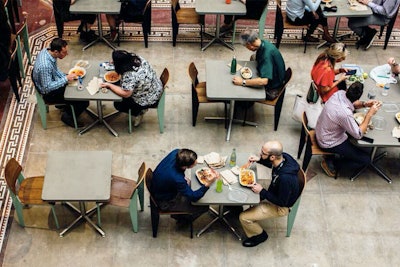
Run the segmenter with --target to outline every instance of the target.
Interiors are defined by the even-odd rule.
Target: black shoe
[[[67,125],[73,128],[75,128],[74,122],[72,117],[70,116],[66,113],[64,113],[61,117],[61,121],[65,123]],[[77,122],[77,127],[80,128],[84,127],[84,124],[82,122],[78,121]]]
[[[371,46],[374,40],[377,33],[377,30],[375,29],[369,28],[367,34],[366,41],[366,45],[364,49],[364,50],[368,50]]]
[[[242,245],[245,247],[252,247],[256,246],[265,241],[268,239],[268,235],[264,230],[261,234],[251,237],[243,241]]]
[[[229,25],[224,24],[221,28],[220,26],[220,34],[226,33],[227,32],[233,30],[233,24],[229,24]]]
[[[54,106],[56,107],[55,108],[60,110],[64,110],[66,106],[65,104],[58,104]]]

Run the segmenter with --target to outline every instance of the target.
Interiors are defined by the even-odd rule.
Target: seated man
[[[74,106],[74,110],[77,117],[89,106],[89,101],[68,101],[64,99],[64,92],[69,81],[77,80],[76,74],[64,74],[57,66],[57,59],[63,59],[68,53],[68,46],[66,41],[60,38],[56,38],[51,41],[50,48],[44,48],[38,55],[35,62],[32,73],[32,78],[37,91],[41,94],[46,102],[55,103],[63,103]],[[66,107],[61,117],[62,121],[69,126],[74,127],[72,112],[70,108]],[[83,127],[83,123],[78,123],[78,127]]]
[[[165,211],[183,211],[192,213],[191,218],[179,217],[180,216],[173,217],[179,221],[194,220],[202,214],[208,211],[208,206],[196,206],[191,204],[191,202],[196,202],[206,193],[210,185],[215,181],[216,177],[208,181],[197,190],[193,191],[190,186],[190,180],[185,177],[185,170],[194,167],[197,163],[197,155],[194,151],[187,149],[175,149],[166,156],[157,166],[153,174],[153,179],[151,191],[154,196],[155,200],[160,208]]]
[[[333,166],[340,166],[341,169],[353,169],[358,170],[368,165],[370,161],[370,157],[368,153],[352,144],[349,140],[348,134],[357,139],[361,139],[367,130],[370,121],[373,115],[377,112],[381,105],[379,101],[375,100],[371,100],[364,102],[359,100],[363,92],[363,84],[359,82],[355,82],[346,90],[340,90],[333,94],[326,103],[318,119],[315,130],[317,142],[323,150],[340,155],[339,162],[334,161],[332,165],[329,158],[323,159],[321,166],[328,176],[334,177],[336,172]],[[358,125],[353,116],[354,110],[363,107],[370,107],[362,123]]]
[[[244,19],[250,19],[259,20],[263,12],[265,7],[268,3],[268,0],[240,0],[242,3],[246,5],[246,15],[238,15],[234,16],[230,15],[224,15],[224,23],[220,30],[221,34],[222,33],[229,31],[233,29],[233,20]]]
[[[90,29],[92,25],[96,19],[96,15],[92,14],[71,14],[69,10],[70,6],[74,4],[76,0],[53,0],[53,9],[57,27],[58,34],[59,38],[62,38],[63,32],[63,26],[64,22],[72,21],[77,20],[81,20],[81,24],[78,28],[77,32],[80,32],[80,40],[84,42],[91,42],[97,38],[94,31]]]
[[[373,14],[365,17],[354,17],[348,18],[348,24],[349,28],[357,34],[361,39],[356,43],[357,47],[361,46],[365,46],[365,50],[369,49],[372,44],[377,33],[377,30],[369,27],[369,25],[376,25],[381,26],[387,24],[393,16],[397,16],[397,11],[400,4],[400,0],[357,0],[362,4],[369,6],[372,10]]]
[[[390,58],[389,58],[387,62],[390,66],[391,67],[391,71],[394,75],[398,76],[400,73],[400,67],[398,63],[397,63],[393,57],[392,57]]]
[[[258,222],[266,219],[288,215],[290,207],[294,205],[300,194],[300,186],[298,180],[298,172],[300,168],[298,164],[294,158],[288,154],[283,152],[282,144],[278,141],[269,141],[264,144],[261,149],[260,157],[252,156],[249,158],[249,162],[257,162],[269,168],[272,168],[272,180],[267,190],[257,183],[251,187],[253,192],[260,195],[261,203],[250,208],[241,213],[239,217],[242,226],[248,238],[243,241],[243,246],[248,247],[253,247],[267,240],[268,235]]]
[[[266,100],[273,100],[278,96],[280,87],[281,88],[284,83],[285,75],[285,63],[280,52],[273,44],[266,40],[259,39],[258,34],[254,31],[246,31],[241,34],[241,39],[244,46],[251,51],[256,52],[255,60],[257,61],[257,69],[259,77],[246,80],[239,76],[235,76],[232,81],[235,85],[246,86],[264,86],[266,93]]]

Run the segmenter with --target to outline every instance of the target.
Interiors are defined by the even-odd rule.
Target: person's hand
[[[382,104],[380,101],[378,101],[375,103],[371,106],[370,105],[370,110],[369,108],[368,114],[372,116],[373,115],[375,115],[380,108]]]
[[[259,193],[260,193],[263,188],[261,184],[255,183],[257,184],[254,184],[251,188],[251,189],[253,192],[258,194]]]
[[[364,104],[365,107],[371,107],[375,104],[379,104],[379,108],[380,107],[382,103],[380,102],[382,101],[376,100],[367,100],[369,101],[365,101]]]
[[[260,160],[260,157],[254,156],[256,155],[251,155],[248,159],[249,162],[251,163],[256,162]]]
[[[365,5],[369,5],[367,4],[371,1],[369,0],[358,0],[358,2],[364,4]]]
[[[71,81],[79,79],[78,78],[78,76],[74,73],[70,73],[72,74],[67,74],[66,76],[68,81]]]
[[[338,75],[338,79],[339,81],[343,81],[350,77],[350,75],[346,75],[346,72],[344,72],[339,74]]]
[[[110,88],[110,86],[111,84],[106,82],[102,82],[100,85],[101,88]]]
[[[188,185],[190,186],[191,182],[190,178],[189,178],[185,176],[186,177],[184,177]]]
[[[204,179],[206,180],[204,184],[206,187],[210,187],[211,185],[212,184],[218,179],[219,175],[212,175],[214,176],[210,179]]]
[[[242,78],[238,76],[234,76],[232,80],[232,82],[236,85],[242,85],[243,81],[243,80]]]

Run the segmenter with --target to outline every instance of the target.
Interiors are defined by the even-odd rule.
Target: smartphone
[[[373,143],[374,141],[374,139],[364,136],[360,139],[362,140],[369,143]]]
[[[355,69],[351,69],[353,70],[349,70],[347,73],[346,71],[346,75],[352,75],[356,74],[357,70]]]

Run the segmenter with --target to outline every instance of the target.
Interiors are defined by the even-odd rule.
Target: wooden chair
[[[160,133],[163,133],[164,129],[164,124],[165,104],[165,91],[167,87],[166,85],[169,79],[169,72],[167,68],[164,68],[164,69],[160,77],[163,87],[163,91],[161,97],[157,103],[150,107],[150,108],[155,109],[157,109],[157,113],[159,125]],[[131,109],[128,110],[128,115],[129,133],[132,133],[132,118]]]
[[[32,64],[31,57],[30,47],[29,42],[29,36],[27,20],[27,16],[25,16],[24,20],[21,27],[20,28],[17,32],[16,34],[17,46],[17,50],[19,67],[21,72],[22,78],[25,78],[26,76],[23,60],[23,50],[25,50],[27,59],[30,66]]]
[[[142,12],[140,15],[130,18],[125,18],[119,21],[120,26],[121,24],[122,32],[123,36],[125,33],[124,27],[125,23],[141,23],[142,25],[142,29],[144,38],[145,48],[148,48],[148,37],[151,32],[151,20],[152,2],[151,0],[147,0],[145,4]],[[117,43],[119,47],[120,44],[120,34],[118,34]],[[118,33],[119,31],[119,25],[118,27]]]
[[[301,195],[304,190],[307,181],[306,178],[304,171],[301,169],[299,169],[298,176],[298,180],[300,187],[300,193],[298,198],[293,206],[291,207],[287,217],[287,232],[286,236],[289,237],[290,237],[291,231],[293,227],[294,223],[297,213],[300,203],[301,199]]]
[[[379,39],[380,38],[381,38],[385,27],[386,25],[386,30],[384,46],[383,49],[385,50],[387,47],[392,31],[398,15],[398,13],[400,6],[399,6],[397,10],[396,15],[395,15],[390,19],[389,23],[380,27]]]
[[[301,132],[299,145],[298,154],[297,158],[299,159],[302,153],[305,144],[306,148],[303,160],[302,169],[305,173],[306,172],[310,161],[312,156],[315,155],[320,155],[324,156],[329,155],[335,155],[334,153],[328,152],[325,151],[320,148],[317,142],[315,135],[315,130],[311,129],[309,129],[308,125],[308,121],[306,113],[304,111],[302,119],[302,128]],[[336,180],[339,170],[337,165],[336,168],[337,166],[335,178]]]
[[[179,29],[179,24],[199,24],[200,26],[200,41],[201,47],[203,46],[204,16],[205,15],[199,15],[195,10],[195,8],[181,8],[179,2],[179,0],[171,0],[171,15],[172,19],[173,39],[173,45],[175,48],[178,33]]]
[[[238,19],[241,20],[245,20],[256,21],[258,22],[259,38],[262,39],[263,39],[266,21],[266,17],[268,12],[268,1],[266,1],[266,4],[264,8],[260,18],[258,20],[250,19]],[[236,24],[238,20],[234,20],[233,26],[232,41],[232,45],[234,45],[236,32]]]
[[[275,24],[274,39],[276,39],[276,43],[275,44],[277,48],[279,48],[282,38],[284,30],[285,29],[301,29],[302,33],[301,37],[304,43],[304,53],[306,53],[307,43],[304,39],[304,32],[306,32],[308,28],[308,25],[294,25],[287,22],[286,17],[286,12],[282,11],[281,0],[276,0],[277,5],[276,12]]]
[[[227,102],[225,101],[211,101],[207,99],[206,94],[206,82],[199,82],[198,77],[198,71],[194,63],[192,62],[191,62],[188,68],[188,72],[192,82],[191,89],[192,87],[192,125],[195,126],[196,124],[199,107],[200,102],[201,103],[224,103],[225,107],[225,117],[227,117]]]
[[[138,199],[140,203],[140,210],[143,211],[144,209],[144,181],[146,169],[145,163],[143,162],[140,167],[138,171],[138,177],[136,181],[129,179],[123,178],[118,176],[112,175],[111,186],[110,201],[106,204],[115,206],[128,208],[129,210],[133,230],[136,234],[138,231]],[[98,203],[97,207],[98,217],[98,222],[99,226],[101,225],[100,212],[100,206]]]
[[[22,87],[21,73],[19,68],[17,54],[17,43],[15,39],[13,45],[14,49],[11,54],[10,59],[8,66],[10,83],[17,101],[20,102],[19,87]]]
[[[8,189],[10,193],[14,207],[16,211],[18,218],[18,222],[20,226],[25,227],[23,212],[23,205],[39,205],[50,204],[56,227],[59,229],[59,225],[57,217],[55,211],[54,207],[54,203],[49,203],[42,200],[42,191],[44,180],[44,176],[39,176],[35,177],[25,178],[22,173],[22,169],[21,165],[17,162],[15,158],[11,158],[6,165],[4,174]]]
[[[152,191],[152,183],[153,173],[151,169],[149,168],[146,173],[145,180],[146,187],[150,195],[149,199],[150,199],[151,218],[153,237],[155,238],[157,237],[160,215],[191,215],[191,214],[187,212],[167,211],[162,211],[157,204],[154,198],[154,194]],[[193,238],[193,220],[191,220],[190,225],[190,237]]]
[[[287,85],[290,80],[292,76],[292,71],[290,67],[288,67],[285,73],[285,78],[284,83],[281,88],[280,91],[279,95],[273,100],[264,100],[256,101],[256,103],[264,104],[265,105],[274,106],[274,131],[277,131],[278,126],[284,98]],[[244,125],[246,120],[247,114],[247,109],[245,109],[243,124]]]

